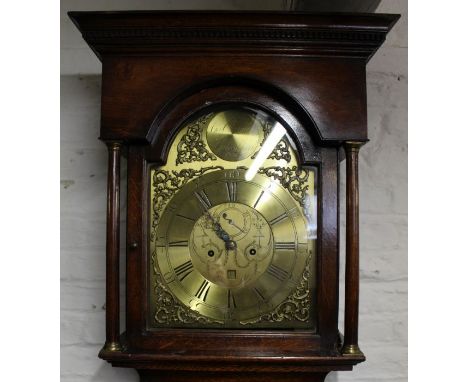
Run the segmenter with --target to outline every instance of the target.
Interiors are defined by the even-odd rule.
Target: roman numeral
[[[293,250],[297,247],[296,246],[294,242],[276,242],[275,245],[275,249],[282,250]]]
[[[276,265],[271,264],[267,270],[267,273],[274,277],[280,281],[284,281],[286,280],[288,276],[288,272],[279,267],[275,266]]]
[[[256,208],[257,205],[264,194],[264,191],[262,191],[256,201],[253,207],[254,208]]]
[[[205,210],[208,210],[212,205],[204,190],[201,190],[194,193],[196,197],[202,206]]]
[[[172,242],[169,242],[169,247],[184,247],[188,246],[188,241],[176,241]]]
[[[284,213],[280,215],[273,219],[269,221],[270,225],[272,225],[276,224],[280,222],[288,217],[287,213]]]
[[[226,183],[228,196],[230,202],[234,202],[236,201],[237,193],[237,183],[235,182],[228,182]]]
[[[193,269],[193,265],[190,259],[188,261],[182,264],[175,268],[174,269],[175,273],[180,280],[181,282],[185,278],[191,273]]]
[[[289,215],[293,218],[300,216],[299,208],[295,207],[293,208],[292,209],[288,211]]]
[[[234,296],[230,289],[228,289],[228,304],[227,302],[228,308],[237,308]]]
[[[207,280],[204,280],[203,282],[196,293],[196,297],[200,299],[202,299],[202,295],[203,297],[203,301],[206,301],[207,295],[209,291],[210,288],[209,283]]]
[[[265,299],[261,292],[256,288],[253,288],[254,292],[256,295],[260,300],[265,301]]]

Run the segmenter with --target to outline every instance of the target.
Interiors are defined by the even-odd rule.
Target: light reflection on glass
[[[248,181],[252,180],[258,171],[261,166],[265,161],[286,133],[285,128],[278,122],[276,122],[272,129],[271,133],[269,134],[264,143],[260,149],[252,164],[248,170],[245,175],[245,179]]]

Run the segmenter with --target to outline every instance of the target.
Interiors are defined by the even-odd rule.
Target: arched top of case
[[[293,96],[267,83],[250,78],[232,77],[216,78],[194,84],[175,96],[159,111],[154,119],[148,132],[147,139],[151,144],[148,150],[148,159],[157,162],[165,162],[168,150],[175,136],[181,127],[198,116],[214,111],[243,107],[260,110],[281,123],[285,128],[298,149],[299,156],[301,163],[313,163],[319,160],[319,148],[321,141],[320,133],[312,117]]]

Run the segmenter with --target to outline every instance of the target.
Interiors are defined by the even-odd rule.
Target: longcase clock
[[[217,12],[70,12],[70,16],[103,64],[101,135],[109,150],[107,240],[106,342],[99,356],[114,366],[136,368],[143,381],[322,381],[331,370],[348,370],[366,359],[358,346],[359,252],[358,185],[358,151],[367,140],[366,65],[399,16],[382,14],[235,13]],[[119,247],[120,155],[127,156],[128,174],[125,331],[120,333]],[[338,330],[339,212],[339,163],[346,158],[346,261],[344,337]]]

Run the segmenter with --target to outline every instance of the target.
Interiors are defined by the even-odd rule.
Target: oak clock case
[[[299,167],[296,146],[281,122],[262,111],[250,108],[233,106],[213,111],[206,111],[184,124],[170,144],[166,165],[149,165],[150,212],[149,243],[149,312],[148,325],[149,329],[166,328],[282,328],[315,330],[316,324],[316,240],[317,229],[315,167]]]

